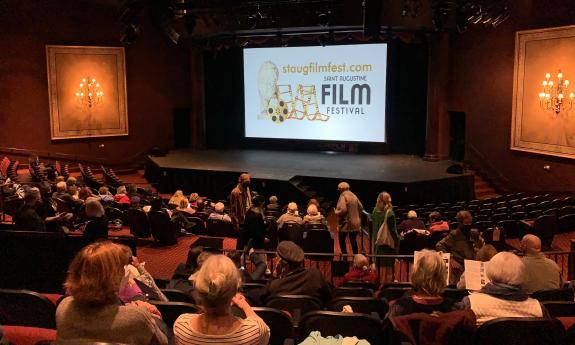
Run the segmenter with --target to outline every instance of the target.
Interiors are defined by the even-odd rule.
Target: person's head
[[[79,190],[79,196],[78,194],[79,199],[84,200],[85,200],[89,197],[92,196],[92,193],[89,187],[84,187]]]
[[[184,196],[184,195],[182,190],[178,190],[173,194],[173,198],[183,198]]]
[[[41,181],[38,187],[40,191],[41,196],[45,196],[49,195],[51,191],[51,187],[49,182],[45,181]]]
[[[160,211],[163,207],[163,200],[159,197],[154,197],[151,201],[151,210],[156,211]]]
[[[523,268],[524,268],[522,260],[515,254],[508,252],[500,252],[491,258],[487,267],[486,272],[487,277],[491,280],[492,283],[498,283],[517,286],[521,286],[522,280]]]
[[[137,192],[137,186],[134,184],[129,184],[126,186],[127,194],[136,194]]]
[[[269,197],[269,203],[272,204],[276,204],[278,203],[278,199],[277,196],[273,195]]]
[[[380,210],[386,210],[392,207],[391,201],[392,201],[390,194],[384,191],[379,194],[376,201],[376,208]]]
[[[192,203],[196,203],[200,197],[198,193],[191,193],[189,197],[189,202]]]
[[[251,182],[250,176],[248,173],[244,173],[240,175],[238,181],[240,185],[244,188],[245,188],[249,187]]]
[[[71,185],[67,186],[67,193],[73,196],[77,194],[78,192],[78,187],[75,185]]]
[[[412,210],[408,211],[407,217],[410,219],[416,219],[418,217],[416,212],[417,211]]]
[[[294,215],[297,213],[298,209],[298,207],[296,203],[294,202],[290,202],[287,207],[287,213]]]
[[[56,177],[55,182],[57,183],[61,182],[65,182],[66,180],[64,176],[60,175]]]
[[[75,186],[77,183],[77,179],[75,177],[71,176],[66,180],[66,183],[68,187],[71,186]]]
[[[189,272],[193,272],[197,270],[198,266],[198,258],[199,256],[202,252],[202,247],[197,246],[195,247],[190,247],[187,256],[186,264],[186,268]]]
[[[434,211],[429,214],[429,221],[432,223],[436,222],[441,221],[441,216],[440,212]]]
[[[540,238],[535,235],[531,234],[528,234],[523,237],[521,241],[520,246],[521,251],[523,251],[525,255],[535,255],[541,252],[541,242]]]
[[[33,187],[28,190],[28,193],[31,193],[35,195],[37,199],[37,200],[41,200],[41,196],[40,189],[36,187]]]
[[[307,214],[311,216],[317,216],[319,213],[317,206],[313,204],[310,204],[307,209]]]
[[[359,270],[365,270],[369,269],[369,263],[368,258],[361,254],[357,254],[354,256],[353,263],[353,267]]]
[[[473,221],[472,216],[470,212],[465,210],[464,210],[457,212],[456,218],[459,224],[458,226],[460,231],[466,236],[468,236],[471,230],[471,228]]]
[[[119,186],[116,191],[116,194],[123,195],[121,194],[125,194],[127,193],[126,188],[126,187],[122,185],[123,186]]]
[[[93,218],[91,217],[98,218],[104,216],[105,212],[103,207],[99,200],[100,199],[90,197],[86,199],[85,208],[85,212],[87,216]]]
[[[292,270],[300,267],[303,265],[304,257],[304,253],[301,247],[291,241],[281,241],[278,245],[276,250],[278,255],[280,259],[280,264],[288,268],[288,270]]]
[[[221,202],[217,202],[214,207],[214,211],[217,213],[222,214],[224,213],[225,205]]]
[[[256,196],[252,198],[252,203],[254,207],[262,207],[265,203],[265,197],[264,197],[261,195],[256,195]]]
[[[104,186],[103,186],[101,187],[100,187],[98,191],[99,195],[106,195],[110,192],[109,191],[108,187]]]
[[[197,257],[196,261],[197,269],[201,268],[203,264],[207,259],[209,257],[214,254],[208,251],[202,251]]]
[[[315,205],[316,207],[320,207],[320,205],[317,199],[313,198],[311,198],[308,202],[308,206],[311,205]]]
[[[241,285],[241,279],[240,272],[230,258],[224,255],[210,255],[205,261],[197,273],[195,280],[195,294],[198,300],[208,313],[212,311],[216,312],[228,310],[230,308],[232,299],[236,294]]]
[[[184,198],[179,201],[179,208],[182,209],[186,209],[188,206],[188,202],[187,198]]]
[[[24,201],[26,205],[30,206],[34,206],[38,203],[39,199],[38,194],[40,193],[34,193],[30,191],[29,192],[25,194]]]
[[[477,251],[476,256],[476,260],[484,262],[490,261],[492,257],[496,255],[497,254],[497,250],[493,245],[487,244],[482,247]]]
[[[98,305],[103,305],[114,304],[118,302],[118,293],[122,279],[125,273],[124,266],[128,264],[129,260],[122,245],[115,244],[109,241],[102,241],[93,243],[83,248],[75,257],[70,264],[66,280],[64,286],[68,293],[74,297],[75,301],[81,304]]]
[[[417,263],[414,267],[412,273],[412,283],[414,291],[419,295],[430,296],[440,296],[446,286],[447,269],[441,255],[435,251],[423,249]]]
[[[337,187],[339,192],[341,193],[345,191],[350,190],[350,185],[346,182],[340,182]]]
[[[56,184],[56,189],[58,193],[66,193],[67,189],[67,185],[66,182],[62,181],[61,181]]]

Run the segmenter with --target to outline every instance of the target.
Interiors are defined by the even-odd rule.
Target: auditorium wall
[[[45,44],[68,45],[121,46],[119,39],[121,30],[119,1],[101,0],[77,0],[35,1],[5,0],[0,3],[0,149],[17,148],[59,155],[70,155],[78,160],[93,159],[105,160],[114,163],[126,163],[134,160],[154,146],[165,148],[173,145],[172,112],[174,108],[189,108],[191,104],[190,54],[186,48],[178,47],[171,43],[161,30],[149,10],[145,10],[140,17],[142,32],[135,43],[125,48],[129,128],[129,136],[57,141],[51,141]]]
[[[461,111],[466,113],[466,159],[478,166],[496,180],[506,186],[516,190],[551,191],[575,191],[575,160],[510,150],[514,63],[515,31],[567,25],[572,25],[575,6],[567,1],[561,0],[549,7],[545,2],[534,0],[514,1],[514,13],[510,19],[496,28],[470,27],[466,33],[452,35],[450,46],[450,89],[448,107],[449,111]],[[544,170],[545,165],[551,166],[549,171]]]

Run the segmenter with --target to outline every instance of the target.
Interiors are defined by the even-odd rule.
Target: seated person
[[[176,206],[180,206],[180,202],[183,200],[186,200],[187,202],[187,198],[184,195],[182,190],[177,190],[173,195],[168,202],[168,204],[171,204]]]
[[[430,213],[429,218],[429,227],[428,229],[430,233],[444,231],[449,231],[449,226],[448,222],[442,220],[442,217],[440,213],[436,211]]]
[[[278,199],[277,196],[273,195],[268,198],[269,202],[266,206],[266,210],[269,211],[274,211],[281,212],[281,207],[278,203]]]
[[[86,199],[86,204],[85,211],[87,218],[87,223],[84,228],[83,233],[83,238],[86,244],[94,242],[100,239],[108,239],[108,221],[106,217],[104,209],[98,198],[94,197]]]
[[[280,216],[277,221],[278,229],[281,229],[285,223],[292,223],[303,224],[303,220],[302,219],[298,214],[298,207],[296,203],[294,202],[290,202],[287,207],[287,212]]]
[[[352,269],[344,275],[343,280],[344,283],[350,281],[359,281],[370,282],[376,284],[378,283],[378,278],[376,272],[371,269],[368,259],[362,254],[356,254],[354,256]]]
[[[329,286],[318,269],[314,267],[307,268],[303,266],[304,258],[304,252],[298,245],[290,241],[281,241],[277,247],[277,252],[280,262],[276,265],[274,275],[276,278],[269,283],[267,289],[267,296],[270,297],[287,294],[306,295],[310,295],[317,298],[325,304],[331,299],[331,290]]]
[[[324,224],[325,226],[326,222],[325,217],[320,213],[319,212],[317,206],[313,204],[310,204],[307,209],[307,214],[304,216],[303,221],[304,224]]]
[[[412,273],[413,294],[399,298],[391,305],[387,316],[397,316],[415,313],[431,313],[438,312],[445,313],[455,310],[455,305],[454,301],[442,297],[442,294],[447,284],[447,269],[441,255],[435,251],[427,250],[423,250],[416,266],[414,266]]]
[[[198,193],[191,193],[189,197],[189,201],[190,207],[195,208],[197,208],[197,202],[200,197]]]
[[[138,192],[137,186],[134,184],[129,184],[126,186],[127,196],[131,199],[138,197],[136,198],[142,198],[142,194],[141,196]]]
[[[168,344],[168,329],[161,319],[161,315],[156,307],[146,302],[138,301],[123,305],[119,299],[118,294],[125,272],[124,266],[129,263],[123,246],[107,241],[93,243],[83,248],[71,262],[66,280],[64,285],[69,296],[63,299],[57,308],[56,313],[57,336],[56,343],[61,344],[74,344],[97,341],[115,343],[123,343],[139,345],[160,344]]]
[[[497,249],[492,245],[485,245],[480,249],[478,251],[475,260],[485,262],[487,262],[491,260],[491,258],[497,254]],[[457,288],[460,289],[465,289],[466,287],[465,272],[463,272],[457,284]]]
[[[103,202],[105,203],[114,201],[114,197],[109,191],[108,187],[104,186],[101,186],[98,191],[98,195],[102,201]]]
[[[189,203],[187,199],[188,198],[184,198],[180,200],[180,203],[176,209],[177,211],[186,212],[190,214],[193,214],[197,211],[193,208],[189,207]]]
[[[79,189],[77,185],[75,184],[67,186],[67,192],[72,198],[76,202],[80,200],[79,195]]]
[[[66,182],[62,181],[56,183],[56,193],[55,191],[52,195],[52,198],[57,199],[63,199],[64,196],[69,195],[67,192],[67,187]]]
[[[401,232],[410,230],[415,229],[426,229],[425,224],[418,218],[417,214],[414,210],[410,210],[407,215],[408,219],[404,220],[398,225],[397,229]]]
[[[96,196],[94,194],[93,196],[91,189],[88,187],[81,187],[78,192],[78,199],[85,202],[87,198]]]
[[[212,219],[223,220],[221,221],[232,223],[232,220],[229,215],[224,213],[224,211],[225,207],[223,203],[219,202],[215,204],[214,208],[214,212],[209,215],[208,219]]]
[[[153,197],[155,198],[152,198],[150,206],[146,206],[142,209],[146,212],[152,212],[159,211],[164,213],[171,217],[172,212],[166,208],[164,206],[162,198],[158,197]]]
[[[549,290],[562,288],[563,282],[561,272],[556,262],[546,257],[541,251],[541,240],[536,236],[532,234],[528,234],[523,237],[521,241],[520,247],[524,254],[522,259],[524,266],[523,287],[530,293],[543,290]]]
[[[173,327],[176,344],[201,344],[205,343],[220,344],[242,344],[267,345],[270,337],[270,330],[263,320],[255,313],[246,300],[238,291],[241,285],[241,279],[239,271],[231,260],[223,255],[212,255],[207,259],[198,272],[195,283],[194,298],[203,308],[204,312],[200,314],[183,314],[178,317]],[[242,310],[246,316],[245,320],[232,315],[232,305],[236,306]]]
[[[24,205],[15,213],[14,219],[15,227],[20,230],[46,232],[46,223],[50,223],[61,222],[69,218],[68,214],[64,213],[52,216],[40,215],[36,209],[40,201],[40,192],[38,188],[32,188],[26,194],[24,198]]]
[[[198,266],[197,260],[198,256],[202,253],[202,247],[196,247],[190,246],[187,254],[187,258],[185,263],[180,263],[177,267],[172,276],[172,279],[183,278],[187,279],[190,275],[197,271]]]
[[[188,255],[188,260],[186,263],[186,269],[184,270],[179,266],[173,276],[166,288],[179,290],[190,295],[194,289],[194,283],[197,273],[205,261],[211,254],[209,251],[203,251],[201,247],[190,248]],[[179,274],[177,278],[175,274]]]
[[[520,258],[514,254],[509,252],[500,252],[490,260],[486,270],[486,274],[490,281],[479,292],[471,294],[463,299],[461,303],[462,308],[466,309],[470,309],[477,315],[477,327],[488,321],[499,318],[506,317],[550,317],[542,304],[538,301],[529,297],[527,293],[521,286],[524,266]]]
[[[114,196],[114,200],[120,204],[130,204],[130,199],[127,195],[126,187],[124,186],[119,186],[116,191],[116,195]]]
[[[199,212],[204,212],[205,206],[206,208],[206,203],[204,202],[204,198],[200,197],[199,197],[196,202],[196,211]]]
[[[229,253],[230,258],[241,272],[242,274],[242,282],[247,283],[253,282],[257,280],[263,279],[266,271],[267,267],[266,263],[262,257],[265,254],[259,254],[255,252],[253,248],[249,252],[250,261],[256,268],[250,273],[244,266],[242,262],[242,256],[243,256],[241,251],[234,251]]]

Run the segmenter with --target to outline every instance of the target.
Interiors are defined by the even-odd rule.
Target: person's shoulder
[[[182,314],[176,319],[174,323],[174,327],[177,325],[184,325],[189,326],[189,322],[198,314],[187,313],[183,313],[185,314]]]

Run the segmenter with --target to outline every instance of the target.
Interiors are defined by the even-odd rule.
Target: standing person
[[[231,191],[230,198],[230,212],[236,219],[238,223],[243,225],[246,213],[252,206],[252,202],[250,186],[250,174],[244,173],[239,176],[238,185]]]
[[[375,207],[372,213],[372,253],[380,255],[389,255],[396,254],[399,249],[399,236],[396,227],[396,220],[391,201],[392,201],[390,194],[386,192],[381,192],[377,198]],[[379,230],[385,222],[386,224],[387,232],[386,236],[392,240],[389,244],[383,245],[378,245],[376,242]],[[394,259],[377,259],[378,266],[392,267],[394,263]],[[386,270],[386,281],[387,279],[387,272],[392,273],[391,270]]]
[[[242,241],[238,241],[238,249],[244,249],[247,245],[249,248],[264,249],[265,234],[267,229],[264,220],[264,209],[265,197],[258,195],[253,198],[253,206],[246,212],[243,232],[241,236]]]
[[[347,255],[347,250],[345,241],[349,234],[349,236],[353,253],[358,253],[357,242],[357,234],[361,229],[361,214],[363,210],[363,206],[362,204],[355,194],[350,191],[350,185],[346,182],[342,182],[338,184],[338,190],[340,194],[335,211],[335,213],[338,217],[339,221],[339,245],[342,253]]]

